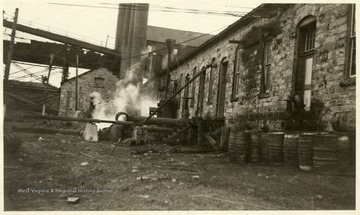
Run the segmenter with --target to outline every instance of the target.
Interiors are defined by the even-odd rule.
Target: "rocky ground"
[[[197,152],[195,147],[185,147],[180,145],[170,146],[162,143],[140,146],[130,146],[129,142],[125,142],[119,145],[111,155],[114,145],[109,142],[85,142],[82,137],[74,135],[30,133],[16,132],[24,140],[21,147],[15,154],[5,155],[4,164],[4,205],[5,211],[32,211],[36,210],[47,211],[108,210],[114,211],[133,210],[158,210],[162,211],[173,210],[355,210],[355,175],[330,174],[314,171],[303,171],[296,168],[258,164],[239,165],[230,163],[226,152]]]

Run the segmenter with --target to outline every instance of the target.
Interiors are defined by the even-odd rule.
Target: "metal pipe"
[[[145,124],[148,121],[159,111],[166,105],[176,96],[191,83],[198,77],[202,74],[202,72],[206,71],[206,69],[213,66],[213,65],[209,64],[211,65],[207,65],[201,69],[199,73],[197,74],[188,82],[176,92],[155,111],[146,118],[141,124]]]
[[[31,119],[57,120],[62,121],[75,121],[79,122],[98,123],[109,123],[125,125],[132,125],[137,126],[144,125],[142,122],[147,118],[145,117],[140,117],[138,116],[134,117],[130,117],[126,120],[129,120],[127,121],[105,120],[89,118],[84,118],[62,117],[52,116],[42,115],[26,115],[23,117]],[[190,120],[181,119],[161,118],[154,118],[152,119],[147,121],[145,125],[149,125],[165,126],[169,127],[170,126],[175,126],[182,125],[186,123],[192,121]]]
[[[146,119],[149,117],[135,116],[130,116],[128,120],[128,121],[132,121],[136,123],[141,123],[147,120],[147,121],[142,124],[149,125],[168,126],[174,126],[183,125],[192,121],[189,119],[182,119],[164,118],[159,117],[155,118],[152,118],[148,120]]]
[[[124,121],[107,120],[103,120],[90,118],[79,118],[65,117],[61,117],[42,115],[25,115],[24,118],[35,119],[42,119],[51,120],[70,121],[85,122],[92,123],[90,122],[97,123],[112,123],[126,125],[135,125],[135,123],[134,122]]]

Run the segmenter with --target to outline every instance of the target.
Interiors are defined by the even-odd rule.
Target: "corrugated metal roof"
[[[172,39],[176,40],[176,44],[186,42],[183,44],[186,45],[196,47],[200,46],[202,44],[208,40],[215,36],[215,35],[199,33],[197,32],[186,31],[173,29],[159,27],[153,26],[148,26],[147,29],[147,40],[150,41],[160,42],[165,43],[166,38],[167,39]],[[192,41],[184,42],[188,40]],[[198,39],[193,39],[196,38]]]

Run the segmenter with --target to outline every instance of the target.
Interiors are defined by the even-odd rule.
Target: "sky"
[[[11,20],[14,16],[15,8],[19,8],[19,23],[65,35],[95,44],[113,48],[115,43],[115,39],[118,10],[117,8],[119,3],[134,3],[140,1],[104,0],[96,0],[92,1],[78,0],[2,0],[3,16]],[[148,25],[183,30],[205,33],[216,34],[240,18],[239,16],[248,12],[262,3],[257,1],[221,0],[181,0],[147,0],[140,3],[150,3]],[[16,72],[22,68],[26,69],[40,76],[47,74],[46,70],[46,66],[40,68],[20,64],[22,65],[11,65],[10,78],[23,81],[34,81],[35,77],[30,77],[25,72]],[[50,79],[50,83],[59,88],[61,80],[61,68],[53,70]],[[47,41],[42,38],[32,36],[18,31],[16,35],[19,42],[29,41],[30,38]],[[12,29],[3,28],[3,37],[8,39]],[[70,77],[74,76],[75,72],[74,67],[70,71]],[[237,16],[225,15],[224,13],[229,11]],[[198,10],[196,14],[192,13],[194,10]],[[87,71],[80,69],[80,73]]]

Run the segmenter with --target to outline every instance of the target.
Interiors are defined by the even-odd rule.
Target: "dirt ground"
[[[160,143],[151,145],[137,146],[132,146],[127,142],[118,146],[112,155],[107,156],[115,146],[111,142],[86,142],[79,136],[57,134],[17,133],[23,140],[22,146],[15,154],[6,156],[4,160],[4,211],[55,211],[104,210],[118,211],[129,210],[158,210],[162,211],[173,210],[355,210],[355,175],[338,175],[326,174],[314,171],[310,172],[283,166],[273,166],[258,164],[239,165],[230,163],[226,152],[197,153],[183,152],[185,148],[188,151],[196,147],[186,148],[180,145],[171,146]],[[78,197],[80,202],[68,203],[68,197]]]

